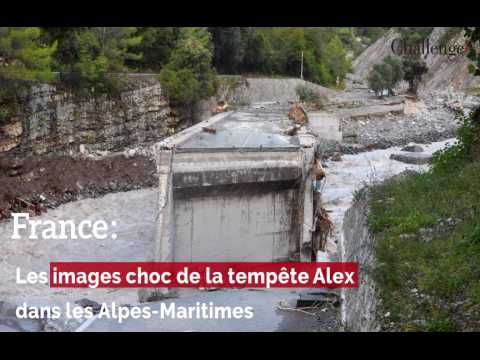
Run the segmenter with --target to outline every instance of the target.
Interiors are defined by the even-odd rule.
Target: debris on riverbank
[[[0,172],[0,220],[9,218],[12,212],[29,212],[33,215],[38,215],[48,209],[55,208],[62,204],[86,197],[97,197],[113,192],[120,192],[142,188],[156,186],[156,166],[153,160],[141,155],[126,156],[122,154],[116,154],[99,158],[62,156],[63,155],[32,156],[20,161],[10,161],[11,166],[5,171]]]

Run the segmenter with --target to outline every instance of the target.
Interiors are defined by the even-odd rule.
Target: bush
[[[312,105],[317,109],[322,109],[325,105],[328,100],[326,96],[317,91],[312,88],[305,85],[300,85],[296,87],[296,92],[301,102],[306,103]]]
[[[466,162],[476,161],[480,160],[480,156],[479,152],[480,148],[480,121],[475,120],[480,112],[480,106],[467,117],[461,110],[457,111],[456,120],[461,122],[462,124],[457,132],[457,143],[445,149],[440,150],[433,155],[433,167],[434,171],[446,171],[451,172],[455,171]]]

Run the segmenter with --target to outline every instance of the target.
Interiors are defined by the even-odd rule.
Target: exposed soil
[[[156,168],[154,160],[142,155],[136,155],[129,157],[122,154],[116,154],[100,158],[93,158],[85,156],[77,156],[73,157],[60,155],[32,156],[20,161],[14,161],[4,158],[0,159],[0,221],[9,218],[12,212],[29,212],[33,215],[38,215],[50,208],[55,208],[61,204],[87,197],[94,198],[108,193],[125,191],[156,186]]]

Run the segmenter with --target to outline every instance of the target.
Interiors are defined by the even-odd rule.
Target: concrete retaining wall
[[[239,76],[220,76],[221,81],[220,88],[217,95],[218,100],[223,100],[229,103],[244,104],[250,104],[260,102],[285,102],[298,100],[298,96],[296,92],[296,88],[301,85],[315,90],[328,97],[335,92],[319,85],[297,78],[247,78]]]
[[[344,289],[342,308],[344,325],[348,331],[374,331],[378,330],[375,316],[377,300],[375,294],[375,286],[372,272],[375,262],[374,242],[369,232],[367,221],[368,217],[368,201],[367,192],[364,188],[355,198],[352,206],[345,214],[343,226],[344,235],[343,244],[344,261],[354,261],[359,263],[359,287],[356,289]]]
[[[89,150],[108,150],[117,151],[132,146],[153,143],[168,136],[168,126],[175,123],[168,101],[163,95],[161,85],[155,79],[136,79],[131,81],[119,96],[93,96],[81,97],[63,89],[50,85],[35,86],[24,98],[17,114],[5,119],[0,120],[0,153],[22,157],[33,154],[62,153],[79,150],[80,144]]]

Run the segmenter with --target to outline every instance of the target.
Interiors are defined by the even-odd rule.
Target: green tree
[[[126,63],[130,68],[134,68],[143,71],[159,71],[168,63],[172,51],[175,46],[178,36],[179,31],[177,27],[143,27],[138,29],[137,35],[142,37],[142,42],[135,47],[137,52],[142,54],[141,59],[127,60]]]
[[[50,40],[58,40],[61,44],[55,56],[56,60],[56,66],[61,73],[61,79],[76,89],[83,91],[92,89],[96,92],[112,91],[118,84],[119,77],[110,73],[121,73],[126,71],[126,61],[139,61],[142,57],[137,48],[142,43],[142,37],[137,34],[137,28],[133,27],[80,27],[78,28],[71,28],[65,31],[57,28],[47,28]]]
[[[343,79],[350,67],[350,62],[347,55],[347,50],[357,46],[355,37],[354,29],[350,27],[337,28],[327,27],[246,27],[233,28],[216,27],[208,29],[212,35],[214,47],[214,53],[213,64],[220,73],[254,73],[259,74],[292,76],[296,77],[300,75],[302,52],[304,56],[304,78],[327,86],[334,85],[337,78]]]
[[[299,27],[294,27],[290,28],[279,28],[276,35],[280,38],[276,40],[280,45],[277,49],[277,65],[279,70],[284,74],[294,76],[299,76],[301,65],[301,53],[306,49],[306,41],[303,28]]]
[[[42,33],[41,29],[37,27],[0,27],[0,117],[10,116],[18,101],[19,90],[25,88],[35,82],[44,82],[52,80],[54,76],[51,68],[52,56],[57,46],[56,42],[49,46],[42,44],[40,40]]]
[[[212,35],[212,40],[214,48],[213,59],[213,66],[221,73],[232,74],[238,71],[244,55],[244,44],[242,40],[242,32],[240,27],[214,27],[209,29],[209,30]]]
[[[324,62],[318,61],[315,55],[313,50],[309,49],[304,54],[304,78],[317,83],[325,85],[329,85],[334,83],[333,77],[331,73]]]
[[[307,43],[306,66],[311,68],[315,75],[311,80],[327,86],[335,84],[337,79],[342,80],[344,79],[351,66],[350,61],[347,56],[347,49],[352,43],[352,28],[309,27],[305,29],[305,35]]]
[[[57,48],[53,55],[53,60],[52,65],[55,70],[60,71],[62,64],[70,64],[76,61],[76,56],[78,49],[76,42],[76,33],[89,29],[85,27],[44,27],[43,29],[42,41],[48,44],[57,43]]]
[[[298,77],[300,75],[301,61],[301,55],[302,51],[306,50],[306,42],[304,28],[298,27],[272,27],[268,28],[257,28],[268,40],[272,49],[271,55],[272,65],[272,73],[280,75],[285,75]]]
[[[403,62],[404,78],[409,84],[409,91],[416,95],[418,91],[418,87],[424,75],[429,71],[425,61],[421,57],[421,53],[412,51],[403,55]],[[421,46],[422,41],[430,35],[433,29],[432,27],[401,27],[396,29],[400,34],[402,40],[409,46],[414,46],[416,45]]]
[[[374,65],[368,77],[368,83],[370,88],[379,96],[383,96],[383,92],[387,90],[389,95],[394,94],[393,89],[404,77],[402,62],[398,57],[387,56],[381,63]]]
[[[162,70],[159,77],[163,87],[172,104],[176,106],[188,105],[192,105],[199,100],[207,97],[213,95],[216,89],[216,76],[215,72],[212,68],[212,46],[210,34],[205,27],[186,27],[180,29],[179,39],[171,55],[170,61]]]
[[[365,39],[367,44],[371,44],[380,38],[389,28],[381,27],[355,27],[354,30],[355,34]]]
[[[403,60],[404,79],[409,83],[409,91],[414,94],[417,95],[419,85],[422,79],[424,74],[428,73],[428,68],[425,62],[421,58],[415,57],[406,56]]]
[[[390,80],[391,87],[390,85],[389,89],[393,93],[392,89],[402,80],[404,79],[404,73],[402,61],[397,57],[391,56],[389,55],[384,59],[384,63],[388,66],[389,66],[391,70],[390,71],[391,75]]]
[[[354,28],[350,27],[337,27],[336,30],[336,34],[341,41],[345,46],[352,46],[355,37]]]
[[[54,43],[50,46],[42,45],[39,40],[41,36],[41,29],[37,27],[0,27],[0,78],[3,84],[7,82],[27,83],[35,81],[48,81],[53,78],[53,74],[51,70],[51,57],[58,44]]]
[[[378,64],[374,65],[368,77],[368,85],[370,89],[374,91],[377,96],[383,96],[383,91],[386,89],[387,85],[385,78],[383,76],[383,72],[381,68],[380,69]]]
[[[242,72],[256,73],[271,74],[273,70],[273,50],[270,42],[265,34],[252,27],[248,28],[243,28],[242,35],[244,52],[241,67]]]
[[[400,35],[402,40],[405,40],[407,43],[412,44],[418,43],[427,38],[431,33],[433,29],[433,27],[398,27],[396,29]]]
[[[346,52],[338,36],[334,36],[327,45],[324,50],[322,57],[333,79],[343,80],[350,69],[351,65],[350,61],[346,58]]]

